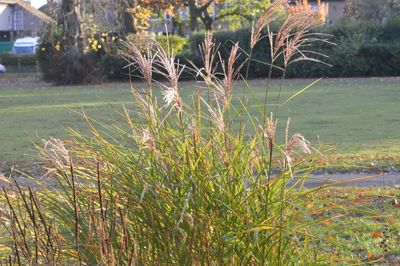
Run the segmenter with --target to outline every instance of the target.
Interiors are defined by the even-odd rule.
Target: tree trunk
[[[48,8],[47,15],[51,17],[52,18],[57,18],[57,14],[55,5],[54,4],[54,0],[48,0],[47,3]]]
[[[60,12],[61,12],[61,16],[59,16],[59,24],[63,26],[64,32],[65,43],[67,46],[71,46],[76,48],[78,52],[83,52],[83,45],[82,40],[83,42],[82,33],[83,29],[82,28],[82,21],[80,9],[81,7],[81,0],[63,0]]]
[[[117,21],[119,25],[119,29],[120,33],[124,36],[128,34],[128,33],[132,33],[135,32],[133,19],[132,14],[129,13],[128,10],[131,6],[129,0],[117,0]]]
[[[206,30],[208,31],[212,30],[212,27],[213,19],[209,14],[207,9],[213,2],[214,4],[214,0],[209,0],[202,6],[197,6],[195,0],[190,0],[188,1],[190,12],[190,27],[192,31],[196,31],[198,28],[198,18],[200,17],[204,25]]]
[[[80,62],[84,54],[83,47],[84,49],[82,32],[83,32],[82,26],[81,9],[81,0],[63,0],[62,2],[58,24],[63,26],[64,44],[66,53],[65,54],[65,59],[67,63],[64,75],[64,84],[71,84],[75,82],[73,73],[76,66]]]
[[[206,9],[203,11],[202,11],[201,15],[201,19],[205,27],[206,31],[211,31],[212,29],[212,25],[213,21],[212,17],[211,17]]]
[[[189,0],[190,19],[190,27],[191,31],[196,31],[198,26],[197,20],[198,16],[198,8],[197,8],[195,0]]]

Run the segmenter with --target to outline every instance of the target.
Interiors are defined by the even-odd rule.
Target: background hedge
[[[383,24],[364,23],[347,21],[327,27],[322,27],[314,31],[331,35],[330,40],[337,45],[320,44],[312,48],[330,57],[322,59],[329,65],[303,61],[294,64],[287,70],[287,76],[293,78],[328,77],[357,77],[380,76],[400,76],[400,20],[391,20]],[[251,33],[250,29],[241,29],[236,31],[220,31],[214,33],[215,42],[221,45],[220,51],[222,59],[227,60],[233,43],[239,42],[242,56],[238,60],[239,65],[247,58],[246,54],[250,52],[249,42]],[[102,66],[103,76],[109,79],[128,79],[128,70],[123,68],[127,63],[117,53],[104,56]],[[201,69],[202,61],[199,46],[204,38],[204,33],[199,33],[191,36],[184,48],[179,51],[177,58],[182,62],[192,62]],[[252,58],[259,61],[270,62],[269,47],[267,39],[257,45],[253,51]],[[252,61],[249,67],[249,78],[266,78],[269,66]],[[174,45],[185,40],[170,36]],[[281,75],[280,71],[274,71],[273,76]],[[246,74],[247,66],[242,69],[242,75]],[[192,78],[189,74],[183,78]]]
[[[329,39],[337,45],[318,44],[310,50],[316,50],[330,57],[322,60],[331,66],[304,61],[296,63],[289,68],[287,73],[288,77],[297,78],[322,77],[351,77],[374,76],[396,76],[400,75],[400,20],[391,20],[382,25],[351,22],[344,22],[328,27],[321,27],[315,31],[332,35]],[[251,33],[250,29],[242,29],[234,32],[227,31],[214,33],[215,41],[223,47],[221,54],[222,58],[226,60],[233,43],[239,42],[244,54],[250,52],[249,42]],[[191,53],[186,53],[186,57],[197,65],[201,67],[201,55],[198,47],[205,37],[201,34],[191,36],[188,49]],[[260,43],[254,48],[252,58],[261,61],[269,62],[269,47],[267,39]],[[250,65],[249,78],[262,78],[266,77],[268,70],[268,66],[253,61]],[[247,57],[243,55],[239,63]],[[278,72],[273,72],[275,76],[280,75]],[[245,74],[246,68],[243,68],[242,74]]]
[[[330,56],[323,59],[329,65],[312,62],[299,62],[291,66],[287,72],[287,77],[294,78],[327,77],[357,77],[380,76],[400,76],[400,19],[392,19],[383,24],[366,23],[346,21],[328,27],[324,26],[314,31],[331,35],[330,40],[337,45],[318,44],[310,49]],[[87,56],[84,66],[93,66],[94,72],[101,72],[95,75],[95,80],[101,79],[106,80],[126,80],[130,77],[126,67],[127,63],[120,55],[118,51],[119,47],[113,47],[107,51],[98,52]],[[202,61],[199,46],[204,38],[204,33],[193,34],[189,39],[173,35],[169,35],[169,41],[181,63],[193,63],[201,69]],[[249,41],[251,32],[247,27],[236,31],[219,31],[214,33],[215,42],[220,44],[220,54],[222,59],[227,60],[231,49],[234,43],[238,42],[242,50],[238,65],[247,59],[247,55],[250,51]],[[255,61],[270,62],[269,47],[267,37],[254,48],[252,55],[253,60],[249,66],[249,78],[263,78],[267,77],[269,66]],[[50,47],[46,47],[45,53],[39,54],[39,60],[46,78],[60,80],[63,70],[60,58]],[[18,57],[8,54],[0,54],[0,62],[6,65],[15,64],[20,60],[21,65],[30,64],[36,64],[35,56],[26,56]],[[167,47],[167,36],[156,36],[156,38],[163,46]],[[184,74],[183,79],[193,79],[194,73]],[[272,72],[274,77],[281,76],[280,70]],[[246,76],[247,64],[242,70],[242,74]],[[273,25],[271,29],[276,31],[279,25]],[[79,73],[88,73],[84,71]]]
[[[0,53],[0,63],[6,66],[19,66],[17,65],[26,66],[36,66],[37,62],[36,57],[36,55],[16,55],[9,53]]]

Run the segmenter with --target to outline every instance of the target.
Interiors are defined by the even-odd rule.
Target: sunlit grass
[[[309,198],[309,209],[313,208],[313,216],[317,219],[328,219],[333,217],[333,219],[313,227],[313,234],[318,236],[321,240],[321,250],[331,256],[333,262],[340,265],[357,264],[368,264],[377,261],[389,263],[388,265],[398,265],[400,261],[400,223],[398,219],[400,212],[400,205],[394,206],[395,200],[400,198],[400,191],[395,188],[384,187],[364,188],[348,188],[330,188]]]
[[[323,80],[282,108],[280,114],[282,128],[288,115],[292,118],[291,126],[293,131],[303,132],[311,141],[317,142],[318,136],[320,142],[331,144],[337,147],[337,152],[348,157],[355,154],[366,154],[370,156],[374,156],[380,153],[393,154],[400,154],[400,125],[398,113],[398,102],[400,102],[400,83],[398,78],[377,78],[373,79],[333,79]],[[81,129],[86,128],[80,114],[83,108],[91,117],[105,123],[121,120],[116,113],[122,111],[122,105],[133,108],[132,98],[129,83],[108,83],[103,85],[89,86],[59,87],[45,87],[41,85],[27,84],[17,87],[8,85],[0,87],[0,105],[1,123],[0,132],[1,136],[0,145],[3,149],[0,155],[0,161],[26,160],[32,158],[24,154],[34,154],[31,143],[50,136],[66,137],[65,126],[72,126]],[[289,97],[300,88],[311,82],[310,80],[287,80],[285,84],[285,90],[282,94],[284,99]],[[260,80],[250,82],[257,96],[262,99],[266,81]],[[184,98],[193,95],[193,83],[184,81],[182,92]],[[277,95],[278,80],[272,86],[271,93],[270,112],[275,110],[273,98]],[[255,111],[254,102],[250,100],[248,106],[250,112]],[[239,84],[234,91],[234,95],[240,96],[241,89]],[[233,100],[234,104],[238,105],[238,98]]]

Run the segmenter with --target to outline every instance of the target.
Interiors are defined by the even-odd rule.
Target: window
[[[13,25],[14,30],[23,30],[23,11],[21,10],[16,10],[14,12],[14,16]]]

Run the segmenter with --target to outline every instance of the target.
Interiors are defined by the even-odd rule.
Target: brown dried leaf
[[[371,235],[372,235],[373,238],[378,238],[382,237],[382,232],[378,231],[373,231]]]

